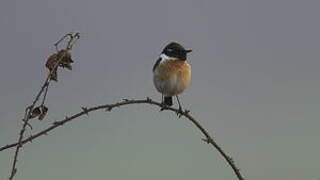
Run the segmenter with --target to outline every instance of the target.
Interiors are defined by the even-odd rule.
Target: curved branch
[[[82,111],[69,117],[65,117],[65,119],[59,121],[55,121],[51,126],[44,130],[21,141],[20,144],[25,144],[30,142],[34,139],[39,137],[43,135],[47,135],[47,133],[56,128],[63,125],[68,122],[73,120],[80,116],[87,115],[91,112],[99,110],[103,110],[110,111],[114,108],[123,106],[131,104],[148,104],[155,105],[161,107],[162,107],[162,104],[158,102],[154,101],[149,98],[145,98],[147,99],[135,100],[131,100],[125,99],[122,101],[117,103],[111,104],[102,105],[89,108],[83,107],[82,106]],[[191,116],[190,112],[186,110],[180,114],[185,117],[193,123],[202,133],[205,137],[206,138],[202,139],[202,140],[216,148],[226,161],[233,170],[239,180],[244,180],[244,179],[241,174],[240,171],[235,164],[232,158],[225,153],[222,149],[214,140],[203,126],[201,126],[199,122]],[[0,151],[14,147],[19,145],[19,141],[18,143],[15,143],[0,147]],[[178,109],[171,107],[167,107],[166,110],[172,111],[178,113],[179,113],[179,109]]]

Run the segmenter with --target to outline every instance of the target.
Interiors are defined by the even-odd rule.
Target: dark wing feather
[[[160,56],[154,65],[153,68],[153,73],[157,67],[160,63],[161,61],[161,59]]]

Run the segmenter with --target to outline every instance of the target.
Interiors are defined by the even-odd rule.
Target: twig
[[[59,52],[59,50],[58,45],[64,40],[68,37],[69,37],[69,42],[72,41],[72,37],[73,37],[72,33],[69,33],[65,35],[54,44],[55,47],[57,52]]]
[[[46,89],[44,97],[45,100],[46,96],[49,84],[50,84],[50,78],[53,73],[54,69],[56,69],[58,66],[60,62],[64,57],[66,53],[63,53],[61,57],[57,61],[53,68],[48,75],[40,90],[36,96],[34,100],[31,105],[26,108],[24,117],[23,122],[24,122],[19,134],[18,142],[16,148],[14,155],[14,157],[11,171],[10,175],[9,180],[13,180],[13,178],[17,172],[16,164],[17,164],[18,157],[19,151],[20,149],[23,145],[22,141],[24,136],[24,132],[26,131],[26,127],[28,126],[32,127],[28,121],[30,120],[30,116],[34,108],[36,103],[38,102],[41,95],[44,91]],[[74,41],[74,38],[71,33],[71,36],[71,37],[66,48],[66,50],[71,50],[72,46],[69,44],[75,44],[71,41]],[[70,35],[69,33],[68,35],[66,35],[56,43],[55,42],[56,49],[57,47],[57,46],[65,37]],[[79,34],[77,33],[75,34],[77,40],[79,38]],[[42,103],[43,104],[44,103],[44,99]]]
[[[90,112],[100,110],[105,110],[110,111],[115,107],[119,107],[131,104],[148,104],[155,105],[162,108],[162,104],[153,100],[149,98],[145,99],[137,100],[133,100],[125,99],[122,101],[117,103],[111,104],[102,105],[89,108],[82,108],[82,111],[78,113],[59,121],[55,121],[51,126],[46,129],[23,140],[16,143],[11,144],[4,146],[0,148],[0,151],[11,148],[16,146],[19,147],[19,144],[25,144],[32,141],[34,139],[46,134],[56,128],[63,125],[68,122],[81,116],[86,115]],[[195,118],[193,118],[188,110],[185,111],[180,114],[185,117],[193,123],[202,133],[205,137],[202,140],[211,145],[218,150],[218,151],[223,157],[227,162],[234,172],[239,180],[244,180],[244,179],[241,174],[239,169],[235,164],[232,158],[225,153],[222,149],[209,134],[205,129]],[[179,109],[178,109],[171,107],[167,107],[166,110],[172,111],[176,113],[180,113]]]
[[[42,98],[41,106],[43,106],[45,102],[47,95],[48,89],[50,84],[48,83],[44,91],[43,100]]]

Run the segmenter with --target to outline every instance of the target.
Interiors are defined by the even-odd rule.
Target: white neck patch
[[[163,53],[160,55],[161,60],[160,63],[162,63],[168,60],[175,60],[179,59],[175,57],[170,57]]]

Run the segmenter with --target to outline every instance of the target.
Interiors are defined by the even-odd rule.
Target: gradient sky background
[[[232,156],[246,178],[252,180],[316,180],[320,178],[320,129],[319,111],[320,101],[320,23],[320,0],[180,0],[163,1],[149,0],[67,0],[25,0],[3,0],[0,7],[0,64],[0,146],[16,141],[26,105],[30,104],[48,73],[44,67],[46,57],[54,51],[53,43],[66,33],[79,30],[81,38],[73,49],[74,71],[59,72],[59,82],[50,86],[47,104],[50,113],[44,121],[32,121],[35,133],[48,126],[55,120],[62,120],[65,116],[79,112],[81,106],[91,106],[115,102],[125,98],[142,98],[149,97],[160,100],[161,96],[156,92],[152,82],[152,67],[162,49],[168,42],[176,41],[193,50],[189,57],[193,72],[192,85],[181,97],[184,106],[216,137],[216,141]],[[156,180],[170,179],[175,180],[213,179],[225,180],[236,179],[232,171],[219,154],[200,140],[202,136],[186,119],[179,119],[171,112],[158,112],[159,108],[146,105],[131,105],[109,112],[98,112],[78,119],[25,146],[19,155],[17,180],[55,180],[59,179],[78,180],[96,179],[131,180],[151,179]],[[6,179],[9,175],[14,149],[0,152],[0,179]]]

